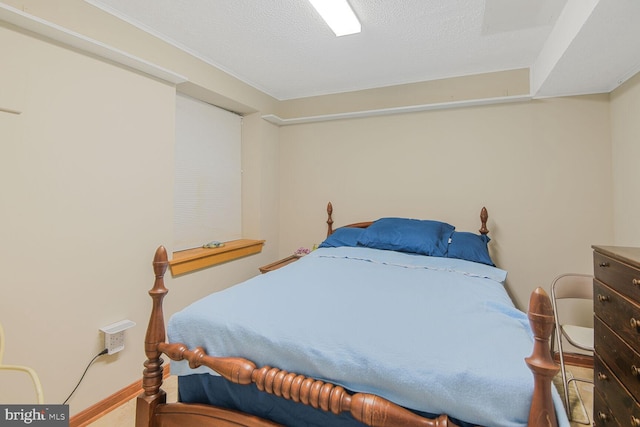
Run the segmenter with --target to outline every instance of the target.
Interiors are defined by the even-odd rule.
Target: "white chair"
[[[31,368],[25,366],[15,365],[7,365],[3,364],[4,349],[5,337],[3,328],[0,322],[0,371],[14,371],[23,372],[27,374],[32,380],[35,391],[38,404],[44,404],[44,399],[42,387],[38,376],[36,372]]]
[[[567,318],[559,313],[558,304],[558,300],[565,299],[580,299],[593,301],[593,276],[585,274],[564,274],[555,278],[551,286],[551,298],[554,312],[555,322],[555,342],[557,342],[564,392],[564,398],[570,422],[572,420],[571,415],[571,409],[569,399],[569,386],[571,382],[577,381],[589,383],[593,384],[593,381],[580,378],[572,378],[568,379],[564,359],[563,340],[565,339],[576,348],[590,352],[594,352],[594,335],[593,328],[570,324],[562,323],[562,319]],[[554,341],[552,338],[551,348],[552,356],[554,352]],[[584,404],[578,392],[578,398],[584,409]],[[592,310],[593,304],[588,305]],[[592,311],[589,316],[593,316]]]

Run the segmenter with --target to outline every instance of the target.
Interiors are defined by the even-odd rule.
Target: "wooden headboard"
[[[485,206],[480,211],[481,227],[479,231],[482,235],[487,235],[489,231],[486,226],[488,218],[488,212]],[[327,212],[328,218],[326,222],[328,226],[327,233],[327,237],[329,236],[334,232],[333,227],[333,221],[332,217],[333,209],[332,204],[330,201],[327,206]],[[371,225],[374,221],[366,221],[346,225],[343,227],[360,228],[366,228]]]

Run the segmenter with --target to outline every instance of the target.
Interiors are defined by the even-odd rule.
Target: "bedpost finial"
[[[157,248],[157,249],[155,253],[153,262],[156,263],[166,262],[168,258],[166,248],[162,245]]]
[[[489,231],[486,226],[488,219],[488,212],[485,206],[481,210],[480,216],[481,222],[481,227],[479,231],[482,235],[485,235],[489,233]]]
[[[553,318],[554,314],[552,305],[549,297],[546,291],[541,287],[537,287],[532,293],[530,297],[529,306],[529,312],[534,313],[541,316],[547,317],[551,317],[551,323],[553,323]]]
[[[163,277],[166,271],[168,264],[168,258],[166,248],[163,246],[159,246],[156,251],[154,256],[153,263],[153,267],[156,278]]]
[[[327,233],[327,237],[331,235],[333,232],[332,224],[333,224],[332,214],[333,210],[332,203],[328,201],[327,209],[327,213],[328,217],[327,221],[328,227]]]
[[[538,287],[531,293],[529,303],[528,312],[528,316],[531,328],[535,338],[548,346],[549,345],[548,341],[554,327],[554,313],[552,303],[544,288]]]

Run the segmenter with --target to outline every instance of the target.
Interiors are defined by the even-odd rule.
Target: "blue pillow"
[[[486,264],[491,266],[495,266],[488,252],[488,245],[490,238],[485,235],[478,235],[468,232],[460,232],[454,231],[451,237],[451,241],[448,248],[447,257],[461,259]]]
[[[358,240],[364,230],[365,229],[360,228],[342,227],[337,229],[329,236],[319,245],[320,248],[327,247],[340,247],[342,246],[353,247],[357,246]]]
[[[437,221],[400,218],[383,218],[376,221],[365,230],[358,241],[360,245],[372,248],[390,250],[413,253],[431,256],[446,256],[448,240],[455,228],[449,224]]]

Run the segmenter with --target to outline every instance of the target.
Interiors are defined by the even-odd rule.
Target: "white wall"
[[[290,253],[300,246],[310,247],[325,238],[326,202],[333,202],[335,226],[363,220],[399,215],[448,221],[460,230],[477,231],[480,226],[479,213],[483,205],[489,210],[490,247],[495,262],[509,272],[507,287],[518,306],[526,310],[530,292],[539,285],[548,290],[552,279],[558,274],[572,271],[591,272],[591,244],[611,244],[613,240],[610,122],[608,95],[595,96],[540,100],[531,102],[299,125],[282,128],[280,158],[281,223],[280,253]]]

